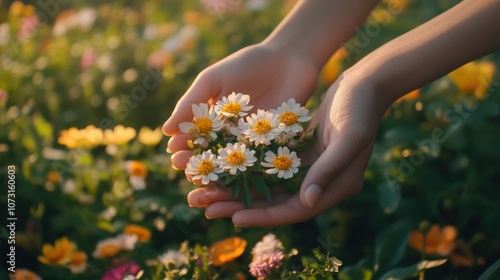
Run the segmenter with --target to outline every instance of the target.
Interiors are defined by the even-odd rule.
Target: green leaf
[[[266,184],[264,180],[257,176],[248,176],[253,187],[257,190],[262,193],[267,200],[271,200],[271,194],[269,188]]]
[[[385,214],[390,214],[394,212],[398,208],[401,198],[401,193],[398,184],[392,184],[382,183],[377,186],[379,204]]]
[[[433,268],[441,265],[447,262],[447,259],[442,259],[438,260],[429,261],[425,260],[413,265],[405,267],[397,268],[391,270],[384,274],[379,280],[394,280],[405,279],[414,276],[423,270]]]
[[[374,272],[366,268],[359,266],[350,266],[342,269],[341,270],[338,275],[338,279],[341,280],[368,280],[372,279],[373,273]]]
[[[377,235],[375,242],[374,269],[375,272],[382,272],[396,265],[402,257],[406,249],[409,236],[411,229],[407,223],[403,221],[399,221],[390,226],[387,227]]]
[[[252,196],[246,180],[244,182],[242,197],[246,207],[249,208],[250,208],[252,201]]]
[[[484,272],[481,275],[478,280],[486,280],[493,279],[492,276],[500,271],[500,259],[499,259]]]
[[[235,181],[236,182],[232,182],[230,185],[233,197],[236,199],[238,197],[240,189],[240,185],[239,182]]]

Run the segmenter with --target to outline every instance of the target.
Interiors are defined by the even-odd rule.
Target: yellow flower
[[[416,89],[405,95],[396,100],[396,103],[400,103],[404,100],[410,100],[414,101],[419,99],[420,93],[420,89]]]
[[[421,231],[415,229],[411,234],[409,240],[409,245],[415,249],[419,251],[423,251],[427,254],[436,255],[447,256],[451,252],[455,245],[455,239],[457,235],[457,231],[455,227],[449,225],[442,228],[439,224],[434,224],[426,235],[425,238],[425,250],[424,247],[424,237]]]
[[[488,89],[493,79],[495,71],[495,64],[489,61],[473,61],[464,65],[449,73],[449,77],[462,92],[473,94],[475,96],[480,99],[484,99],[486,95]]]
[[[74,127],[62,131],[60,136],[58,139],[58,143],[66,146],[71,149],[80,148],[92,148],[102,144],[103,136],[103,130],[92,125],[90,125],[83,129],[80,130]]]
[[[152,146],[154,146],[158,144],[163,138],[163,134],[160,127],[158,127],[154,130],[149,129],[151,128],[146,127],[142,127],[139,132],[138,136],[139,142],[145,145]]]
[[[383,2],[387,5],[390,10],[389,12],[394,13],[392,14],[396,13],[396,14],[406,10],[410,3],[410,0],[384,0]]]
[[[151,231],[148,229],[144,227],[132,224],[130,225],[128,225],[124,228],[123,233],[127,235],[136,235],[138,239],[138,241],[142,242],[146,242],[150,239],[151,235]]]
[[[330,84],[334,82],[338,77],[340,74],[342,70],[342,61],[346,58],[348,57],[348,53],[345,48],[341,48],[336,51],[325,65],[323,68],[322,76],[325,83]]]
[[[68,264],[71,260],[76,249],[76,244],[70,241],[65,237],[59,238],[61,239],[56,240],[54,246],[47,244],[43,244],[42,251],[43,255],[38,257],[38,260],[42,263],[49,265],[64,265]]]
[[[85,252],[81,251],[75,251],[68,265],[69,270],[70,269],[73,274],[77,274],[81,273],[85,271],[87,267],[87,256]]]
[[[105,130],[104,133],[104,138],[103,143],[106,145],[112,144],[117,145],[125,144],[131,140],[136,136],[136,132],[134,128],[130,127],[125,127],[121,125],[117,125],[113,130],[109,129]]]
[[[212,245],[209,250],[211,252],[210,259],[211,257],[211,262],[213,266],[221,266],[228,262],[232,261],[242,255],[246,247],[247,243],[244,239],[237,237],[231,237],[224,239],[213,244]]]
[[[25,5],[20,1],[13,1],[9,9],[9,17],[16,18],[18,18],[22,16],[24,12],[24,9]]]
[[[41,277],[39,276],[35,273],[27,269],[16,269],[15,273],[10,273],[9,275],[9,279],[12,280],[41,280]]]

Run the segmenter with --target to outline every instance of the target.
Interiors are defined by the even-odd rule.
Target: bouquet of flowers
[[[188,134],[195,139],[188,141],[188,145],[193,151],[193,155],[189,160],[185,173],[195,182],[205,186],[214,181],[225,187],[230,187],[235,198],[241,195],[246,206],[250,207],[252,202],[251,187],[263,194],[266,199],[271,200],[271,193],[269,187],[273,185],[280,185],[292,192],[299,186],[308,168],[301,165],[301,160],[297,155],[296,151],[305,145],[312,137],[312,132],[306,134],[304,126],[311,118],[308,114],[308,110],[297,103],[293,98],[283,103],[276,109],[268,111],[260,109],[250,115],[247,114],[252,108],[249,95],[234,92],[228,96],[223,98],[210,107],[207,103],[193,104],[192,109],[194,117],[192,122],[184,122],[179,125],[181,131]]]

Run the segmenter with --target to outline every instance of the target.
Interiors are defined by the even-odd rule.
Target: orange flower
[[[447,256],[455,246],[455,239],[457,235],[457,231],[455,227],[449,225],[445,226],[441,229],[440,225],[434,224],[430,229],[426,236],[425,241],[425,254]],[[424,237],[421,231],[415,230],[411,233],[409,240],[409,245],[419,251],[423,250]]]
[[[332,83],[337,79],[340,74],[342,70],[342,61],[346,58],[348,57],[348,53],[346,49],[342,48],[341,48],[336,51],[325,65],[323,68],[323,81],[328,84]]]
[[[130,225],[128,225],[124,228],[123,233],[127,235],[136,235],[138,239],[138,241],[142,242],[146,242],[150,239],[151,235],[151,231],[148,229],[144,227],[132,224]]]
[[[74,275],[75,274],[81,273],[85,271],[87,267],[87,256],[85,252],[81,251],[75,251],[73,255],[68,266],[68,267]]]
[[[143,177],[147,176],[148,172],[147,167],[146,169],[145,165],[138,161],[129,161],[127,164],[127,168],[130,175],[136,176]]]
[[[118,254],[122,251],[121,244],[119,244],[115,242],[105,241],[107,242],[100,241],[95,250],[93,256],[96,258],[104,258],[116,256]]]
[[[71,260],[76,249],[76,244],[70,241],[65,237],[63,237],[57,240],[56,239],[54,246],[47,244],[43,244],[42,251],[43,255],[38,257],[38,260],[42,263],[50,265],[64,265],[68,264]]]
[[[52,171],[47,174],[47,181],[54,183],[59,182],[59,175],[56,171]]]
[[[416,89],[405,95],[396,100],[396,103],[400,103],[404,100],[409,100],[414,101],[419,99],[420,93],[420,89]]]
[[[247,243],[244,239],[237,237],[231,237],[224,239],[215,243],[210,247],[209,252],[211,252],[210,259],[211,257],[211,262],[213,266],[221,266],[228,262],[232,261],[242,255],[246,247]]]
[[[480,99],[484,99],[487,93],[487,91],[493,79],[495,71],[495,64],[489,61],[481,61],[479,62],[473,61],[464,65],[449,73],[449,77],[462,92],[473,94],[475,96]]]
[[[35,273],[27,269],[16,269],[15,273],[13,273],[9,274],[9,279],[14,280],[41,280],[41,277],[39,276]]]

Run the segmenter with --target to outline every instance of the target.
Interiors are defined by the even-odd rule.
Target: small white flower
[[[270,168],[265,171],[268,174],[277,174],[278,178],[288,179],[293,177],[293,174],[297,173],[301,162],[294,151],[290,151],[287,147],[283,147],[279,146],[277,156],[271,151],[267,151],[264,158],[265,162],[261,162],[262,166]]]
[[[211,181],[217,181],[218,177],[217,173],[221,173],[223,169],[218,166],[216,156],[210,151],[205,151],[200,155],[196,155],[191,157],[188,162],[186,170],[186,174],[193,175],[192,180],[201,180],[202,185],[207,185]]]
[[[171,249],[166,252],[166,253],[162,254],[159,258],[162,264],[166,266],[168,268],[171,263],[174,267],[177,268],[188,264],[188,260],[185,255],[176,250]]]
[[[245,113],[254,107],[252,106],[248,106],[250,100],[250,96],[241,93],[237,93],[233,92],[228,97],[224,96],[221,100],[217,101],[216,105],[214,107],[216,113],[223,116],[228,117],[242,117],[248,115]]]
[[[277,114],[259,109],[257,113],[247,117],[247,123],[241,123],[240,128],[243,135],[256,145],[262,144],[269,145],[271,140],[275,139],[276,137],[282,130],[279,126],[280,122]]]
[[[134,190],[144,190],[146,187],[146,181],[144,176],[138,176],[132,175],[129,177],[129,181],[132,186]]]
[[[271,254],[277,251],[281,251],[283,250],[283,246],[282,242],[278,239],[277,239],[275,235],[271,233],[269,233],[262,238],[262,240],[256,243],[251,252],[252,256],[256,258]]]
[[[134,250],[136,244],[138,240],[138,236],[137,235],[121,234],[116,238],[120,238],[119,239],[121,243],[121,246],[123,250],[130,251]]]
[[[306,114],[308,114],[308,110],[303,107],[298,103],[292,98],[287,101],[288,102],[283,102],[281,106],[276,109],[278,110],[270,110],[274,113],[279,115],[280,124],[279,126],[286,132],[292,132],[297,133],[303,131],[303,127],[299,124],[308,121],[312,118]]]
[[[195,143],[202,143],[207,140],[213,140],[217,138],[216,131],[222,130],[222,124],[217,115],[212,107],[209,109],[207,104],[203,103],[198,104],[200,105],[192,104],[192,110],[194,117],[192,122],[182,122],[179,126],[180,131],[184,133],[188,133],[191,137],[196,137]]]
[[[218,162],[223,170],[229,170],[229,173],[233,175],[236,174],[237,170],[246,171],[247,167],[253,166],[257,159],[254,155],[255,151],[246,148],[245,144],[239,142],[234,144],[228,143],[226,147],[218,150],[219,155],[218,158]]]

